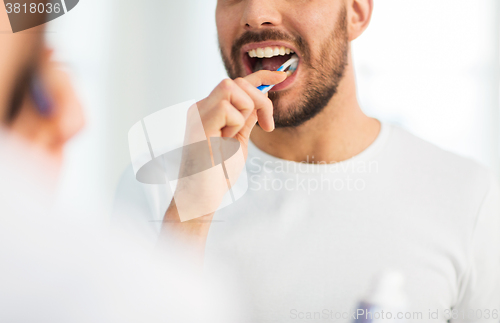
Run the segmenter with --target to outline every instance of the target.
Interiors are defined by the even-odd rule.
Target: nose
[[[245,10],[241,22],[246,30],[256,30],[273,27],[279,26],[282,22],[282,18],[275,1],[271,0],[247,0],[245,6]]]

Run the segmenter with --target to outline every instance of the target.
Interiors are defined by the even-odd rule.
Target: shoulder
[[[468,202],[472,208],[478,208],[486,196],[496,184],[496,178],[488,168],[473,160],[445,150],[427,141],[420,138],[397,126],[387,125],[390,129],[390,134],[388,138],[384,152],[384,159],[389,165],[388,169],[392,169],[396,174],[400,175],[400,180],[406,180],[414,186],[429,194],[439,195],[443,199],[447,199],[458,205]]]
[[[449,179],[463,180],[469,180],[473,178],[480,179],[484,186],[489,186],[492,176],[491,171],[483,165],[469,158],[450,152],[414,135],[398,126],[389,125],[391,133],[387,143],[387,151],[396,162],[404,163],[415,171],[426,172],[433,175],[439,175],[439,177],[449,177]]]

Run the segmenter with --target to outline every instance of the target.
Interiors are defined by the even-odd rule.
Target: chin
[[[269,97],[273,103],[274,110],[280,113],[280,114],[287,113],[296,108],[298,102],[300,102],[303,97],[304,96],[300,94],[303,92],[299,90],[298,86],[285,90],[279,91],[275,91],[271,90],[269,93]]]

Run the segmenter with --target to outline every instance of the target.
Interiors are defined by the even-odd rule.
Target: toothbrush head
[[[292,57],[281,66],[279,67],[277,71],[291,72],[290,73],[290,75],[295,71],[298,65],[299,60],[298,56],[294,54]]]
[[[294,73],[297,68],[298,64],[298,59],[297,62],[293,63],[289,68],[287,71],[288,72],[290,72],[290,75]]]

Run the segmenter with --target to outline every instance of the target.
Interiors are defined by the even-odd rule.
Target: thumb
[[[285,72],[262,70],[255,73],[249,75],[244,78],[246,80],[255,87],[262,85],[274,85],[283,82],[287,77]]]

